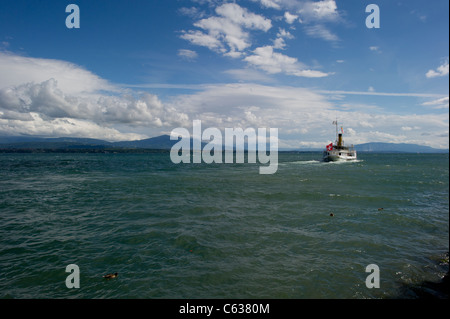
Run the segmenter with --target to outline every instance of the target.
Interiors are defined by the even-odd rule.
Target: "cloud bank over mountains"
[[[188,118],[186,114],[163,104],[157,96],[144,92],[133,92],[117,86],[76,65],[64,61],[25,57],[9,54],[0,53],[0,73],[9,75],[0,79],[0,134],[9,134],[26,135],[94,137],[111,141],[137,139],[149,137],[147,135],[131,133],[121,133],[113,125],[127,125],[131,127],[166,127],[182,125],[186,125]]]
[[[2,77],[0,91],[0,135],[26,135],[88,137],[112,141],[141,139],[168,132],[177,127],[191,128],[193,119],[202,120],[204,126],[222,129],[226,127],[279,127],[280,147],[319,147],[332,138],[332,128],[324,125],[336,117],[347,126],[346,135],[354,144],[375,141],[424,144],[423,132],[435,137],[430,146],[445,147],[444,137],[448,132],[448,119],[439,114],[410,115],[386,114],[375,108],[346,104],[344,109],[335,107],[336,96],[346,92],[327,92],[305,88],[274,86],[250,83],[220,84],[204,85],[193,93],[176,95],[164,103],[158,96],[142,91],[135,91],[113,84],[78,66],[64,61],[32,58],[0,53],[0,69],[11,76]],[[424,109],[448,108],[448,97],[438,98],[430,96],[429,101],[423,103]],[[138,131],[152,131],[156,134],[142,134]],[[361,94],[381,94],[374,92],[361,92]],[[414,130],[404,130],[406,126]]]

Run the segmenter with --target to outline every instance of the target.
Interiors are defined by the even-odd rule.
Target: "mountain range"
[[[27,136],[0,136],[0,149],[4,152],[15,150],[29,151],[36,150],[73,150],[113,150],[117,151],[124,150],[141,150],[145,149],[160,150],[169,150],[178,141],[170,139],[170,135],[164,135],[147,139],[131,141],[110,142],[98,139],[62,137],[60,138],[46,138]],[[418,153],[448,153],[449,149],[437,149],[426,146],[411,144],[406,144],[384,143],[375,142],[355,145],[355,149],[359,152],[389,152]],[[280,149],[280,151],[322,151],[322,149],[314,149]]]

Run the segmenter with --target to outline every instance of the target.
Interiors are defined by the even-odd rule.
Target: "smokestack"
[[[343,144],[342,133],[339,133],[338,136],[338,145],[336,146],[341,147],[343,146]]]

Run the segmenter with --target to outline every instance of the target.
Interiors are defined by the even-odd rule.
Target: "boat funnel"
[[[343,142],[342,133],[339,133],[338,136],[338,143],[337,145],[338,147],[342,147],[343,146]]]

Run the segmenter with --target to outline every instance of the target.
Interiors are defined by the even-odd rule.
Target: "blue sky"
[[[0,135],[76,136],[116,140],[138,139],[167,134],[177,127],[191,128],[193,120],[202,120],[203,127],[279,128],[280,147],[323,147],[334,139],[334,128],[331,123],[336,119],[344,126],[346,142],[356,144],[370,142],[413,143],[448,149],[449,129],[449,2],[445,0],[362,1],[344,0],[252,0],[230,1],[199,0],[69,1],[42,1],[2,0],[0,4]],[[66,5],[76,3],[80,9],[80,29],[66,28]],[[380,28],[366,28],[366,6],[373,3],[380,7]]]

